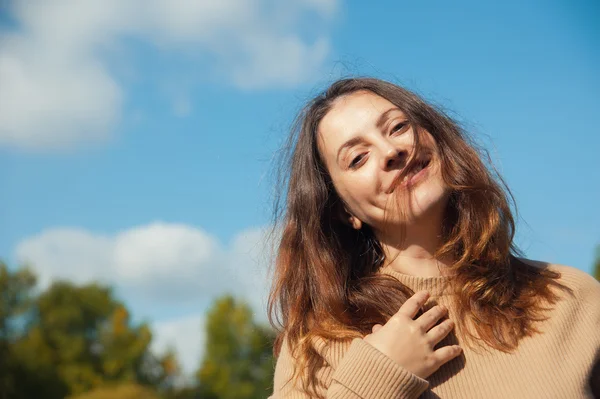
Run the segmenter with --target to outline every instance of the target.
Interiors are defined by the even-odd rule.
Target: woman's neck
[[[410,228],[394,229],[399,233],[392,235],[378,235],[386,259],[385,266],[389,267],[393,270],[404,274],[423,277],[440,276],[449,274],[449,270],[448,266],[452,264],[452,259],[446,258],[436,258],[435,254],[442,244],[442,237],[441,228],[433,228],[442,224],[432,223],[419,223],[419,225]]]
[[[422,248],[415,247],[411,247],[401,251],[398,251],[394,248],[383,249],[386,254],[386,261],[385,265],[395,271],[404,274],[421,277],[429,277],[444,276],[449,274],[449,270],[448,266],[452,263],[448,260],[436,259],[432,254]]]

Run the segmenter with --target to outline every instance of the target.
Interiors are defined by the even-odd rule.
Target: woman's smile
[[[413,167],[404,176],[400,182],[396,182],[397,178],[386,192],[386,194],[390,194],[394,192],[397,187],[400,186],[405,188],[409,188],[413,187],[428,177],[429,167],[431,163],[431,157],[429,156],[421,159],[415,162]],[[398,177],[402,174],[399,172]]]

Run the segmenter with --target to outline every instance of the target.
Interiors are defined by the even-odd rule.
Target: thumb
[[[383,326],[379,324],[375,324],[372,328],[372,333],[374,333],[378,331],[378,330]]]

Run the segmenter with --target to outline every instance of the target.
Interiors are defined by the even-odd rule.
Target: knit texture
[[[599,358],[600,344],[600,284],[588,274],[570,267],[549,264],[550,269],[558,271],[561,275],[560,282],[573,290],[572,294],[561,293],[561,298],[547,314],[548,319],[538,325],[541,333],[522,339],[514,353],[506,353],[487,347],[471,347],[465,344],[459,332],[453,333],[440,344],[460,344],[463,349],[462,355],[446,364],[425,381],[404,369],[391,359],[361,339],[355,339],[351,342],[323,342],[314,346],[327,362],[317,375],[321,394],[327,398],[367,399],[428,398],[524,398],[593,398],[590,381],[600,381],[600,367],[592,368]],[[448,306],[451,319],[455,311],[449,281],[446,277],[418,277],[401,274],[385,267],[381,272],[391,275],[415,291],[426,290],[432,295],[425,308],[440,304]],[[295,361],[284,341],[276,366],[272,399],[312,397],[303,391],[301,382],[291,382]]]

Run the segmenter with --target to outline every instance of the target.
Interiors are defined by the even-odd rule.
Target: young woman
[[[284,173],[286,191],[283,205],[278,207],[282,230],[270,300],[271,321],[281,329],[274,349],[278,356],[272,398],[569,398],[593,397],[600,374],[596,366],[600,344],[600,285],[588,275],[573,268],[521,259],[513,245],[514,221],[502,181],[484,163],[461,129],[447,116],[404,88],[372,78],[339,80],[305,107],[290,138],[289,167]]]

